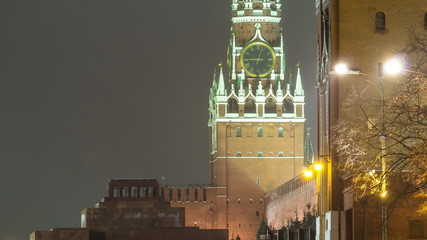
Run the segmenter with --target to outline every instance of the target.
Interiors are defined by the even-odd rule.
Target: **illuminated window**
[[[257,137],[263,137],[263,128],[262,127],[258,127]]]
[[[381,31],[386,29],[386,23],[385,14],[382,12],[378,12],[377,14],[376,12],[375,25],[375,30],[377,31]]]
[[[236,127],[236,137],[241,137],[242,136],[241,127]]]
[[[284,137],[284,128],[283,127],[279,127],[278,132],[278,137]]]
[[[256,184],[259,185],[260,183],[260,178],[258,176],[256,179]]]
[[[284,153],[283,152],[279,152],[278,157],[284,157]]]

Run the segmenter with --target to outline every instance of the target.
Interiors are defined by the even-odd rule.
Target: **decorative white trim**
[[[238,159],[255,159],[253,158],[262,159],[295,159],[304,158],[304,156],[298,156],[278,157],[259,157],[255,156],[249,157],[243,157],[227,156],[219,156],[216,158],[221,159],[231,159],[229,158]]]
[[[234,17],[232,18],[232,22],[233,24],[237,23],[248,22],[266,22],[279,23],[281,22],[281,18],[279,17],[261,16],[246,16],[244,17]]]
[[[298,123],[303,123],[307,120],[304,118],[297,118],[299,119],[291,118],[292,119],[278,118],[274,119],[274,118],[269,119],[259,118],[219,118],[215,121],[218,122],[243,122],[248,123],[257,122],[270,123],[268,122],[277,123],[291,123],[289,122]]]

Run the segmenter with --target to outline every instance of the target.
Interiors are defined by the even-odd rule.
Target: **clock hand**
[[[258,63],[260,59],[259,59],[264,48],[264,47],[261,46],[261,51],[259,53],[258,60],[257,61],[257,65]]]

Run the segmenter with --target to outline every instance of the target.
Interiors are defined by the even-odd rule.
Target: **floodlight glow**
[[[318,171],[322,170],[323,166],[323,165],[319,163],[315,163],[317,164],[314,164],[314,169]]]
[[[307,178],[311,178],[313,175],[313,171],[307,169],[305,170],[304,171],[304,176]]]
[[[334,67],[336,73],[340,75],[345,74],[348,72],[348,69],[346,65],[341,63],[341,64],[336,65],[335,68]]]
[[[402,73],[402,63],[396,59],[393,59],[389,61],[384,65],[384,69],[387,74],[395,75],[400,73],[401,71]]]

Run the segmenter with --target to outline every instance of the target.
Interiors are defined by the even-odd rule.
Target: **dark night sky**
[[[0,240],[25,240],[33,230],[46,230],[52,227],[77,227],[80,223],[80,210],[91,207],[103,197],[105,185],[110,178],[151,177],[167,176],[169,184],[207,183],[209,178],[208,157],[208,94],[212,81],[213,68],[225,58],[230,26],[230,0],[168,0],[162,1],[132,0],[70,0],[66,1],[50,0],[2,0],[0,8]],[[312,0],[286,0],[283,4],[284,14],[283,25],[287,55],[287,66],[293,68],[299,61],[302,66],[303,83],[306,91],[308,126],[315,127],[315,53],[316,43],[314,5]]]

